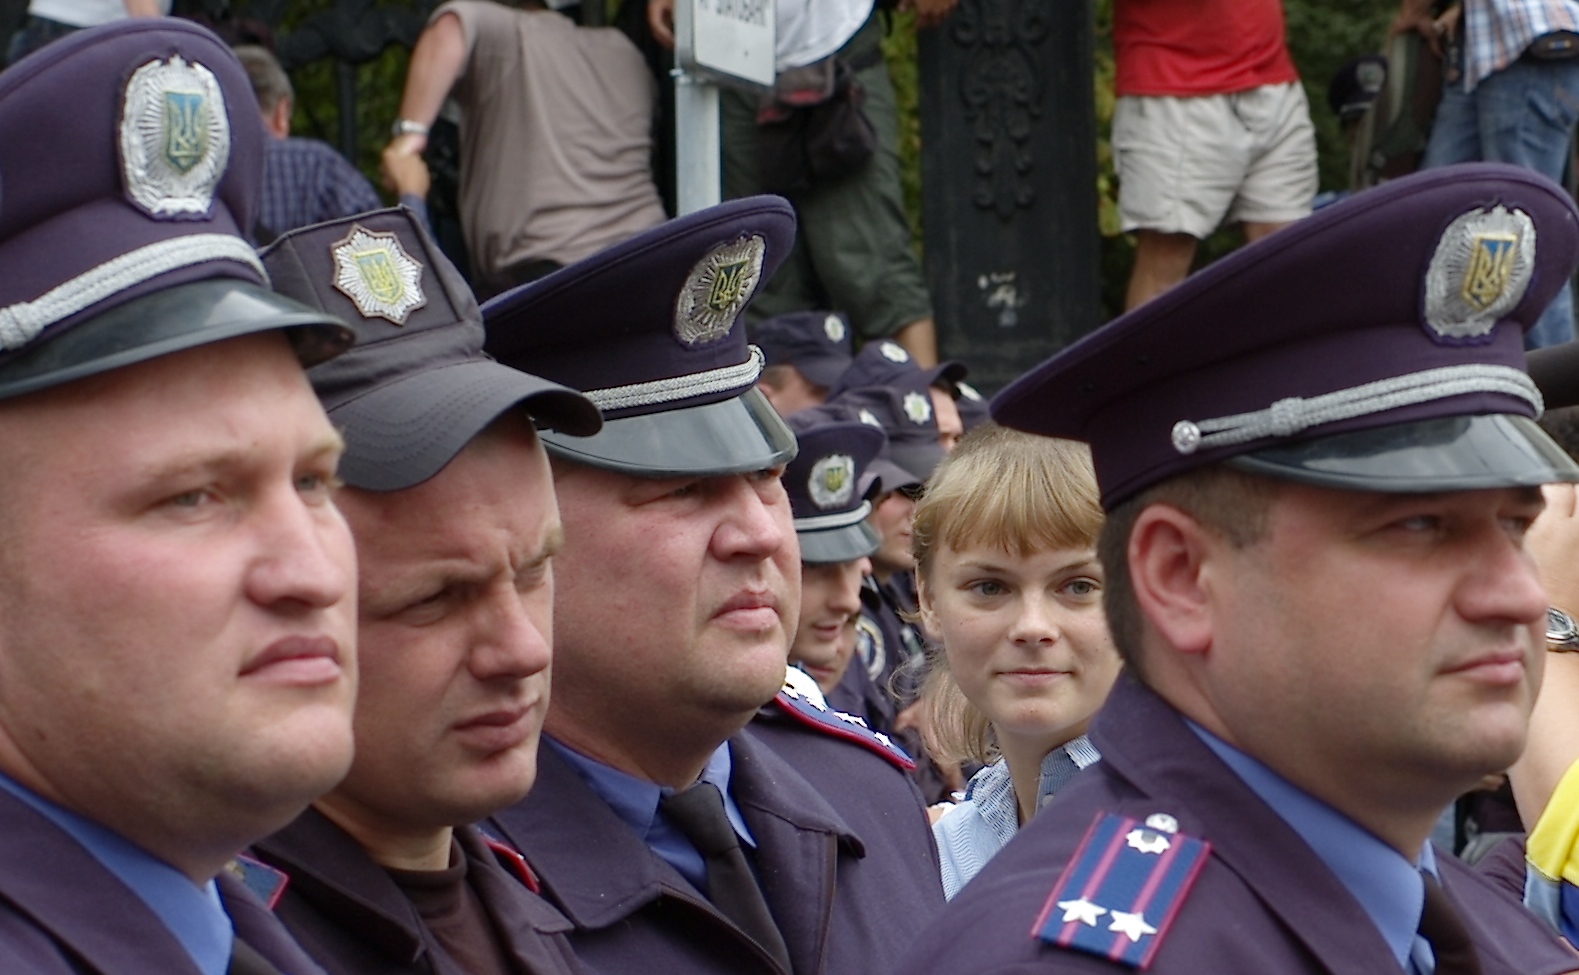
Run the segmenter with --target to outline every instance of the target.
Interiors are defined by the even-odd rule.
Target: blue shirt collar
[[[1419,873],[1422,869],[1438,875],[1431,844],[1424,844],[1417,861],[1413,862],[1335,809],[1298,788],[1267,767],[1186,718],[1187,725],[1231,770],[1299,835],[1325,863],[1375,923],[1401,968],[1415,971],[1423,960],[1429,966],[1429,947],[1416,934],[1424,903],[1424,886]],[[1412,965],[1417,941],[1427,954]]]
[[[545,734],[542,739],[571,765],[594,792],[660,857],[673,866],[699,889],[705,890],[705,865],[701,856],[679,830],[658,813],[658,804],[663,795],[675,791],[609,766],[577,751]],[[710,757],[697,781],[710,783],[720,790],[728,819],[742,842],[754,848],[756,843],[730,791],[732,757],[728,741],[719,746]]]
[[[6,775],[0,773],[0,788],[22,801],[66,832],[144,901],[177,939],[204,975],[227,975],[233,947],[234,929],[222,905],[215,883],[211,880],[199,887],[181,872],[107,828],[40,797]]]

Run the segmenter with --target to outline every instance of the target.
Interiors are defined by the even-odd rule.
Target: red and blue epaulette
[[[914,770],[916,766],[908,754],[885,734],[871,730],[864,719],[832,708],[820,700],[815,700],[786,683],[774,701],[781,711],[803,725],[859,745],[881,756],[892,764],[906,772]]]
[[[1048,943],[1093,954],[1141,970],[1149,965],[1209,855],[1211,843],[1179,833],[1177,820],[1169,814],[1153,814],[1143,821],[1110,813],[1099,813],[1061,876],[1035,922],[1030,934]]]
[[[542,893],[540,881],[522,854],[510,844],[479,827],[478,831],[497,861],[509,872],[519,880],[532,892],[538,894]]]
[[[283,895],[289,883],[289,876],[276,868],[244,854],[238,854],[225,868],[238,879],[272,911]]]

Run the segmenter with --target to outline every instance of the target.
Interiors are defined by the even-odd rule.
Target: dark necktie
[[[788,972],[792,970],[786,945],[772,917],[757,881],[740,847],[739,839],[728,819],[719,790],[713,784],[701,782],[686,790],[668,795],[660,800],[660,809],[669,820],[681,830],[704,858],[709,898],[714,906],[754,940]]]
[[[1476,950],[1457,910],[1434,876],[1427,872],[1421,871],[1425,892],[1424,907],[1418,929],[1420,935],[1430,942],[1436,959],[1435,975],[1481,975],[1481,969]]]
[[[238,938],[234,941],[231,959],[228,969],[228,975],[280,975],[279,970],[261,955]]]

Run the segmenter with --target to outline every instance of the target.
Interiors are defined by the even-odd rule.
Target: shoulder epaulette
[[[1061,875],[1032,927],[1031,936],[1061,947],[1087,952],[1141,970],[1149,965],[1209,855],[1211,843],[1179,833],[1176,818],[1164,813],[1150,815],[1144,822],[1112,813],[1099,813]]]
[[[915,761],[886,734],[871,731],[864,719],[835,709],[820,701],[813,700],[786,684],[776,697],[775,703],[781,711],[801,724],[860,745],[877,754],[907,773],[915,769]]]
[[[289,883],[289,875],[276,868],[244,854],[238,854],[225,868],[240,881],[272,911],[282,897]]]
[[[542,893],[540,881],[523,855],[510,844],[486,831],[479,826],[478,831],[500,865],[522,882],[524,886],[537,895]]]

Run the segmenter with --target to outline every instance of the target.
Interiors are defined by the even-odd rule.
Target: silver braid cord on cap
[[[1276,401],[1266,409],[1200,421],[1180,420],[1171,431],[1172,444],[1179,453],[1189,455],[1200,449],[1234,445],[1271,437],[1288,437],[1317,426],[1454,396],[1487,392],[1512,396],[1530,402],[1538,415],[1545,407],[1537,387],[1524,371],[1511,367],[1485,364],[1470,364],[1437,368],[1389,378],[1309,398],[1292,397]]]

